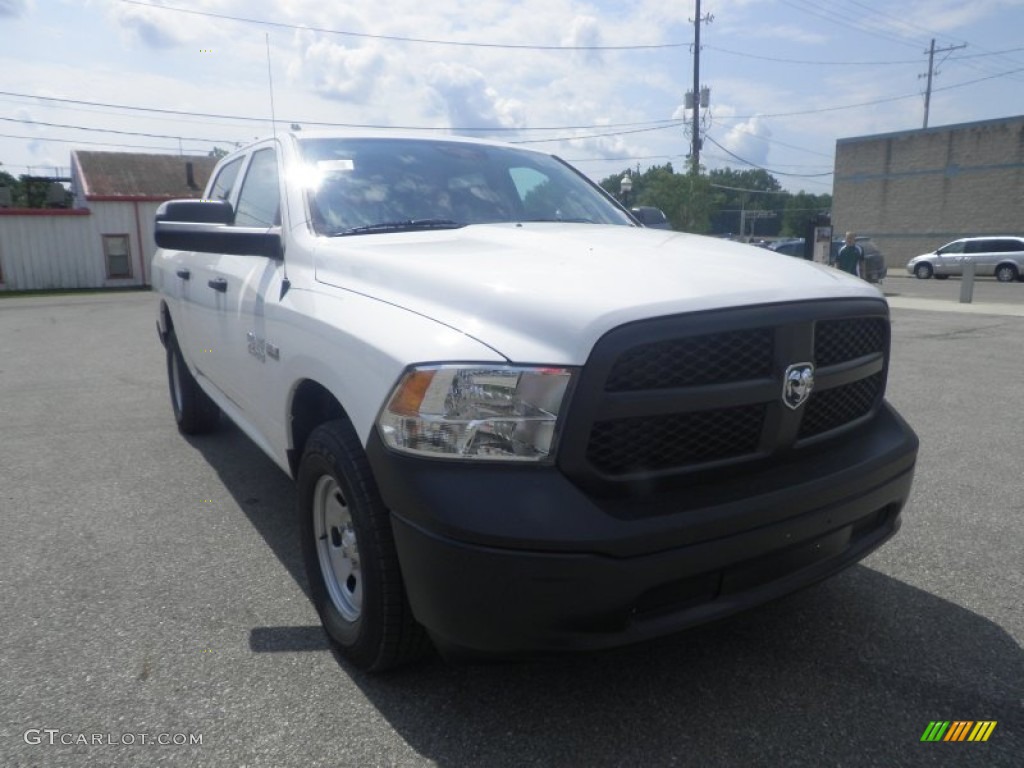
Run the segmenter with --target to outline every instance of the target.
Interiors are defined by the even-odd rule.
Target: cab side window
[[[278,179],[278,169],[275,151],[269,148],[259,150],[254,153],[244,179],[236,208],[235,224],[239,226],[260,227],[270,227],[280,223],[280,195]]]
[[[242,162],[243,157],[239,157],[223,167],[217,175],[210,190],[208,198],[211,199],[227,200],[230,196],[236,181]]]

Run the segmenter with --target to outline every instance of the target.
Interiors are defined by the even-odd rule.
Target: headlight
[[[405,372],[377,420],[381,435],[388,446],[408,453],[439,457],[496,460],[542,460],[553,454],[558,418],[572,375],[571,369],[556,368],[468,365],[431,365],[412,368]]]

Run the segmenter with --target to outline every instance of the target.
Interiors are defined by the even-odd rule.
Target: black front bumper
[[[390,511],[403,578],[414,614],[441,646],[491,653],[604,648],[644,640],[723,617],[809,585],[860,560],[899,530],[901,510],[910,493],[918,442],[911,428],[886,404],[874,417],[840,442],[748,477],[718,478],[703,485],[607,498],[590,496],[553,466],[528,466],[419,459],[388,451],[374,432],[367,449],[384,500]]]

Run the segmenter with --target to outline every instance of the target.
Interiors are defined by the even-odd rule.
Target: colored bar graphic
[[[961,742],[965,741],[978,742],[988,741],[998,721],[930,721],[920,739],[923,742]]]
[[[944,740],[945,741],[963,741],[967,734],[969,728],[973,725],[973,721],[954,721]]]
[[[997,721],[979,721],[968,738],[969,741],[987,741],[996,726]]]

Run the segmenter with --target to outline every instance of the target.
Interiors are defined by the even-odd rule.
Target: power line
[[[291,24],[211,12],[146,3],[139,0],[118,0],[122,3],[139,6],[153,10],[165,11],[238,22],[299,31],[307,31],[367,39],[395,42],[450,46],[499,49],[556,51],[630,51],[668,49],[688,47],[690,43],[639,44],[607,46],[592,45],[587,46],[508,44],[444,40],[364,33],[303,25]]]
[[[919,64],[919,59],[910,60],[880,61],[875,60],[865,61],[825,61],[788,59],[765,56],[742,51],[737,51],[705,44],[704,48],[727,54],[764,61],[780,63],[803,65],[830,66],[879,66]]]
[[[799,174],[784,172],[763,167],[739,156],[724,147],[709,135],[705,134],[706,139],[717,147],[736,160],[752,167],[769,173],[773,175],[801,178],[817,178],[831,176],[834,172],[810,174]]]
[[[837,12],[833,6],[820,7],[813,3],[802,0],[781,0],[787,5],[803,13],[810,14],[835,24],[856,30],[865,34],[871,35],[906,47],[917,48],[917,44],[911,43],[902,38],[887,34],[871,28],[855,17]]]
[[[132,144],[124,144],[120,142],[110,142],[92,141],[81,139],[67,139],[47,137],[6,134],[0,134],[0,138],[6,138],[36,141],[81,144],[125,148],[147,149],[156,151],[183,152],[187,154],[195,154],[204,155],[208,152],[204,149],[183,149],[179,147],[162,147]]]
[[[198,137],[189,137],[172,135],[99,128],[47,122],[30,119],[0,117],[0,121],[11,122],[55,128],[59,128],[83,131],[152,138],[184,140],[206,142],[215,144],[222,143],[234,144],[235,142],[224,139],[210,139]]]
[[[343,123],[281,117],[280,122],[295,123],[306,126],[382,130],[436,131],[441,132],[461,131],[466,132],[513,132],[567,130],[582,130],[612,128],[650,127],[655,129],[661,127],[672,127],[682,123],[679,119],[663,119],[650,121],[619,123],[509,128],[505,127],[493,127],[451,126],[447,127],[429,126],[399,126],[380,124],[352,123]],[[66,104],[86,105],[111,109],[179,116],[204,117],[215,119],[262,123],[270,122],[266,117],[259,117],[210,113],[88,101],[84,100],[52,97],[5,91],[0,91],[0,96],[7,96],[48,101]]]
[[[871,28],[871,22],[866,19],[838,13],[833,5],[820,11],[808,8],[808,0],[796,0],[802,4],[804,10],[836,23],[853,28],[865,33],[911,47],[917,47],[912,43],[908,43],[905,39],[894,37]],[[924,32],[930,37],[942,38],[959,43],[970,42],[939,33],[895,15],[869,6],[856,0],[849,0],[849,2],[875,16],[885,18],[885,23],[892,27],[894,22],[909,30],[916,30],[913,36],[920,40],[920,32]],[[1021,49],[1011,49],[1001,52],[988,52],[974,56],[956,57],[955,61],[979,58],[983,56],[995,55],[1002,56],[1007,53],[1012,53]],[[976,66],[973,61],[964,61],[967,66],[980,72],[992,72],[990,65],[982,67]],[[823,13],[832,13],[838,18],[854,22],[849,25],[831,18]],[[986,48],[971,45],[985,52]],[[1018,63],[1008,57],[1007,62]],[[1021,79],[1013,76],[1014,81]],[[987,64],[990,62],[977,62]],[[793,8],[792,2],[788,2]]]
[[[668,129],[683,125],[685,121],[680,119],[667,119],[646,122],[580,126],[557,126],[503,129],[497,128],[410,126],[394,126],[375,124],[338,123],[290,118],[282,118],[282,122],[295,123],[309,126],[382,130],[400,130],[430,132],[513,132],[604,129],[591,134],[551,137],[540,139],[523,139],[509,142],[517,144],[538,144],[635,134]],[[62,104],[71,104],[164,115],[199,117],[241,121],[249,123],[267,123],[267,118],[198,112],[69,99],[6,91],[0,91],[0,96],[6,96],[39,100]],[[803,116],[879,105],[920,97],[915,93],[856,103],[784,112],[729,116],[730,120]],[[961,88],[1024,71],[1023,67],[933,89],[933,93]],[[36,136],[23,138],[57,141]],[[205,139],[193,139],[201,141],[213,141]]]

